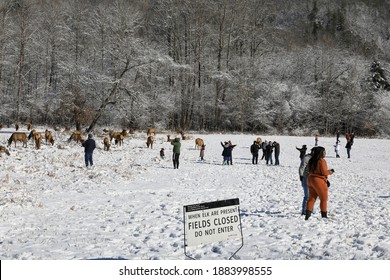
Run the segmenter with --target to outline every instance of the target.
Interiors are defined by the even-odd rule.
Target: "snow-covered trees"
[[[361,134],[384,133],[379,124],[386,118],[385,100],[381,101],[382,91],[389,89],[386,68],[389,63],[387,15],[388,11],[366,1],[341,1],[319,0],[302,1],[264,0],[182,0],[134,1],[114,0],[87,1],[75,0],[67,1],[7,0],[0,3],[0,121],[4,123],[31,119],[36,123],[72,125],[92,131],[97,124],[110,124],[134,129],[156,126],[160,129],[228,130],[288,133],[332,133],[338,128],[357,131]],[[384,67],[375,62],[368,70],[373,56],[381,59]]]

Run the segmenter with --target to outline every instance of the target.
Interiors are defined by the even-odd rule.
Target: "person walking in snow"
[[[172,146],[173,144],[173,155],[172,157],[174,169],[178,169],[179,167],[180,147],[181,148],[180,138],[175,138],[171,143]]]
[[[233,165],[232,158],[232,154],[233,148],[237,145],[233,145],[231,141],[229,139],[228,143],[230,150],[231,148],[230,157],[230,165]]]
[[[320,200],[320,204],[321,214],[322,218],[327,218],[327,212],[328,190],[328,176],[334,173],[333,169],[329,170],[325,161],[326,151],[324,147],[319,147],[314,149],[312,155],[307,164],[309,172],[307,183],[309,190],[309,197],[307,202],[305,220],[308,220],[311,215],[316,200],[318,196]]]
[[[339,141],[340,135],[340,129],[338,129],[336,135],[336,142]]]
[[[340,148],[340,141],[337,141],[335,145],[334,145],[336,156],[336,158],[340,158],[339,154]]]
[[[258,156],[259,148],[260,148],[257,141],[254,141],[250,148],[250,151],[252,155],[252,164],[258,164]]]
[[[200,152],[200,158],[203,162],[204,158],[205,145],[204,143],[201,147]]]
[[[93,140],[93,136],[90,132],[90,134],[88,134],[88,138],[86,141],[82,142],[82,146],[84,147],[85,159],[85,163],[86,167],[90,166],[91,168],[93,165],[93,152],[96,147],[96,143],[94,139]]]

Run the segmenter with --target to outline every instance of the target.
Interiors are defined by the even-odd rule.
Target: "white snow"
[[[11,157],[3,154],[0,160],[0,259],[52,259],[57,260],[80,259],[185,260],[183,247],[184,231],[183,205],[187,205],[234,198],[239,198],[244,246],[233,258],[243,260],[276,259],[390,260],[390,220],[389,216],[390,184],[389,166],[390,140],[362,139],[357,135],[351,151],[351,159],[346,158],[345,139],[341,139],[341,158],[335,158],[334,146],[336,137],[320,137],[319,144],[327,149],[327,166],[337,171],[329,179],[331,183],[328,203],[329,219],[321,219],[318,200],[315,205],[316,213],[307,221],[300,215],[303,193],[298,174],[299,152],[294,148],[306,144],[310,149],[314,143],[314,137],[299,137],[239,134],[191,134],[192,140],[182,141],[180,169],[174,169],[171,159],[172,147],[165,134],[157,134],[153,149],[146,149],[146,133],[140,132],[126,138],[123,146],[118,147],[113,144],[109,152],[103,150],[102,135],[95,135],[98,146],[94,154],[94,169],[87,169],[84,165],[83,149],[79,144],[66,142],[69,135],[62,132],[54,134],[55,146],[43,144],[41,150],[35,150],[31,141],[26,149],[19,143],[10,147]],[[280,166],[267,166],[264,160],[252,166],[249,147],[258,136],[266,140],[277,141],[281,144]],[[227,259],[239,248],[237,242],[220,242],[216,244],[204,244],[187,250],[195,259]],[[228,140],[238,145],[233,149],[233,166],[222,166],[222,148],[219,142]],[[199,150],[195,150],[194,139],[198,137],[203,138],[206,144],[205,161],[200,161]],[[6,146],[11,132],[4,128],[0,133],[0,144]],[[166,159],[159,159],[160,147],[165,147]]]

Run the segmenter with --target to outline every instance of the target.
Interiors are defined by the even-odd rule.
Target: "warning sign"
[[[215,242],[236,239],[241,239],[242,237],[239,212],[239,198],[226,200],[199,204],[184,206],[185,232],[186,246],[198,245],[198,244]]]

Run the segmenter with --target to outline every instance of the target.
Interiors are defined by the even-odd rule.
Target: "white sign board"
[[[242,234],[239,213],[239,198],[226,200],[199,204],[184,206],[185,232],[185,245],[188,246],[222,241],[236,239],[242,239]]]

